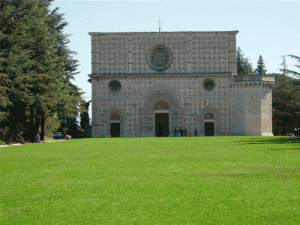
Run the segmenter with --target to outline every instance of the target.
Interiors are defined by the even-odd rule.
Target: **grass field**
[[[0,218],[1,224],[300,224],[300,139],[284,137],[191,137],[189,138],[130,138],[108,139],[87,139],[0,148],[1,163]]]

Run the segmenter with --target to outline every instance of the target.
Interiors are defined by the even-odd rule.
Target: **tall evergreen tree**
[[[261,55],[260,54],[257,64],[257,69],[256,67],[255,74],[258,75],[263,75],[265,74],[267,70],[266,71],[264,61],[263,59]]]
[[[62,21],[62,15],[57,13],[57,9],[50,14],[48,8],[51,0],[22,0],[18,1],[0,1],[0,77],[2,78],[0,84],[0,110],[8,115],[7,122],[11,130],[20,130],[20,127],[27,127],[29,136],[23,135],[33,142],[37,140],[40,128],[43,140],[45,118],[54,113],[77,115],[78,111],[78,106],[82,100],[80,90],[70,82],[76,72],[77,61],[72,59],[71,52],[65,45],[69,42],[62,31],[66,23]]]

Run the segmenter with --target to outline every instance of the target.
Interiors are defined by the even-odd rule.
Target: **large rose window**
[[[158,71],[162,71],[167,69],[170,67],[172,59],[170,51],[168,50],[164,47],[160,46],[153,49],[150,53],[149,60],[149,64],[151,68]]]

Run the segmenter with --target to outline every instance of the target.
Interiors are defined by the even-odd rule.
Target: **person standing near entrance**
[[[175,127],[174,130],[174,137],[177,137],[177,131]]]

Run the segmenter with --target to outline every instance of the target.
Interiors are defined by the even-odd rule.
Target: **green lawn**
[[[108,139],[87,139],[0,148],[1,187],[0,192],[0,224],[144,224],[300,224],[300,139],[284,137],[196,137],[194,138],[130,138]]]

